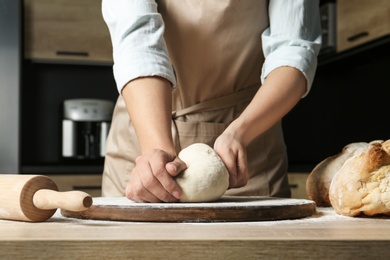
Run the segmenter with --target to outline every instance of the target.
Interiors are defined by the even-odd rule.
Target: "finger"
[[[241,151],[239,151],[237,159],[237,183],[236,185],[240,187],[244,186],[247,184],[249,176],[247,160],[247,155],[245,152]]]
[[[180,198],[180,194],[178,194],[180,187],[179,189],[178,185],[173,179],[167,172],[163,173],[161,173],[157,172],[147,178],[143,178],[143,184],[146,188],[147,190],[151,192],[162,201],[167,202],[175,202]]]
[[[231,168],[232,169],[227,171],[229,171],[229,188],[228,186],[229,190],[231,188],[236,188],[237,186],[238,181],[237,174],[235,169]]]
[[[157,203],[162,201],[148,191],[146,190],[144,190],[140,193],[132,193],[132,189],[128,190],[126,196],[130,199],[136,202],[142,202]],[[135,194],[140,194],[138,195],[133,195]]]
[[[165,202],[176,202],[180,198],[181,190],[179,186],[168,172],[166,169],[166,164],[163,162],[167,162],[170,158],[166,158],[163,160],[160,158],[168,156],[165,154],[156,154],[155,159],[150,161],[151,172],[153,173],[153,176],[147,176],[151,178],[150,181],[157,181],[160,189],[160,193],[153,193],[160,199]],[[153,183],[154,186],[158,184]],[[162,188],[164,191],[163,193]]]
[[[125,193],[126,197],[134,201],[139,202],[160,202],[160,200],[143,187],[142,183],[139,177],[137,170],[135,169],[132,173],[131,172],[132,176],[131,180],[127,184]]]
[[[187,165],[179,158],[177,157],[171,162],[167,163],[166,168],[167,172],[173,177],[177,176],[178,174],[187,169]]]
[[[226,156],[220,156],[224,163],[229,173],[229,188],[232,188],[236,187],[238,178],[237,177],[237,169],[235,157],[233,154],[229,154]]]
[[[180,159],[177,156],[174,161],[167,163],[166,168],[166,169],[168,173],[171,177],[175,177],[182,172],[187,169],[187,165]],[[182,189],[181,188],[177,183],[175,180],[175,186],[169,187],[167,187],[168,190],[175,198],[180,199],[182,193]]]
[[[159,197],[162,201],[167,202],[176,202],[179,198],[180,200],[181,193],[181,189],[180,187],[172,177],[165,169],[165,166],[162,171],[161,167],[159,171],[154,171],[154,178],[158,180],[159,184],[164,191],[165,192],[161,192]]]
[[[162,168],[164,172],[164,168],[158,167],[153,167],[147,159],[141,157],[138,159],[137,172],[139,177],[139,181],[140,185],[136,186],[135,192],[137,197],[150,202],[156,201],[155,197],[159,201],[170,202],[174,202],[178,199],[168,192],[164,187],[159,178],[163,178],[164,179],[163,175],[168,176],[169,178],[169,174],[161,172]]]

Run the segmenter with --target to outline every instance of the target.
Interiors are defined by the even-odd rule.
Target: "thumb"
[[[187,166],[180,158],[176,157],[175,158],[172,162],[168,162],[165,167],[168,173],[173,177],[177,176],[180,173],[186,169],[187,169]]]

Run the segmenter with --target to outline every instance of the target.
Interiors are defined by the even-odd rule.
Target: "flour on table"
[[[254,197],[226,196],[222,196],[219,200],[212,202],[190,203],[140,203],[132,201],[125,197],[97,197],[93,198],[93,205],[96,206],[105,205],[116,206],[120,207],[121,206],[142,207],[171,208],[183,208],[187,207],[194,208],[216,208],[221,207],[244,206],[277,206],[296,205],[300,205],[311,201],[308,200],[298,199],[272,198],[270,197],[260,197],[252,196]]]

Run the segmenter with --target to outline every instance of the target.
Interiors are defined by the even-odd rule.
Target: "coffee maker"
[[[105,151],[106,139],[110,126],[114,104],[112,101],[97,99],[70,99],[64,101],[63,106],[62,135],[62,155],[64,159],[85,160],[97,160],[102,159],[105,155]]]

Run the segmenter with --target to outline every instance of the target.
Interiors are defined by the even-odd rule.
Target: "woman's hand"
[[[221,158],[225,165],[230,175],[229,180],[229,188],[238,188],[246,185],[249,177],[247,157],[246,147],[242,143],[242,142],[231,133],[225,130],[216,140],[214,145],[214,149]]]
[[[250,103],[239,117],[231,123],[223,133],[217,139],[214,145],[215,149],[224,162],[230,174],[230,188],[241,187],[247,183],[249,174],[248,169],[246,147],[258,136],[266,131],[276,123],[296,105],[306,90],[306,79],[300,71],[291,67],[279,67],[270,73]]]
[[[126,187],[126,196],[134,201],[155,202],[172,202],[176,201],[180,198],[181,190],[173,178],[187,167],[185,164],[177,158],[171,130],[172,110],[172,100],[171,85],[169,81],[159,77],[144,77],[130,81],[123,89],[122,94],[126,104],[127,109],[137,135],[141,150],[141,156],[136,159],[135,168],[132,170],[129,182]]]
[[[147,154],[139,156],[136,160],[135,168],[132,170],[130,178],[126,188],[126,196],[130,199],[139,202],[177,202],[181,194],[181,189],[173,178],[182,171],[186,169],[186,164],[174,155],[161,150],[154,150]]]

